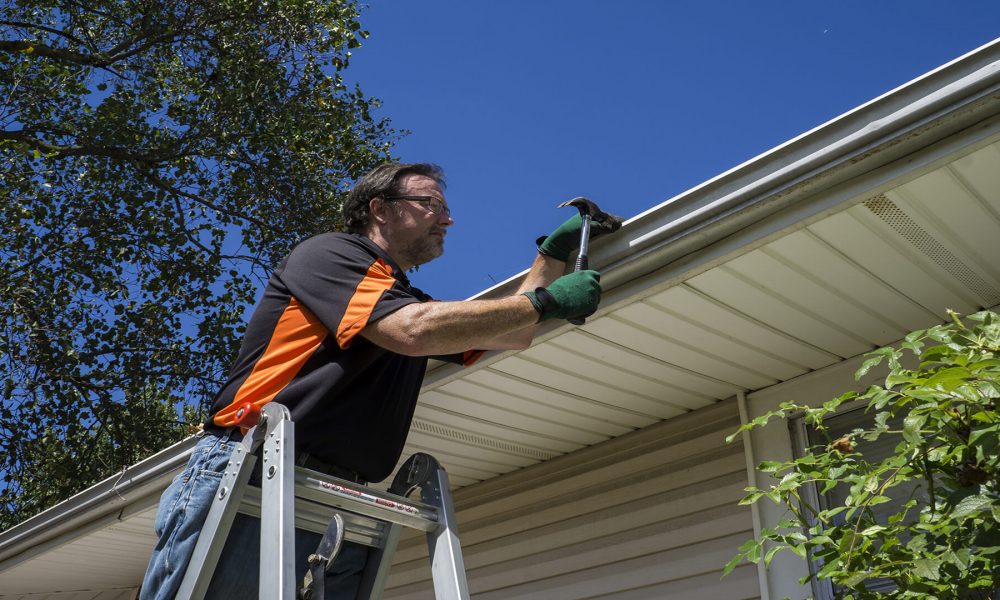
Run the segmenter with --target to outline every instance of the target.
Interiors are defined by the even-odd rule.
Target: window
[[[828,430],[828,434],[823,434],[806,425],[802,418],[795,422],[797,450],[813,446],[826,446],[830,440],[834,440],[857,429],[870,429],[874,426],[873,415],[865,412],[863,405],[827,418],[824,422]],[[896,513],[901,505],[913,494],[920,495],[919,482],[909,482],[891,489],[887,495],[893,500],[884,504],[877,505],[871,509],[878,520],[884,521],[888,515]],[[872,462],[880,461],[892,454],[897,441],[893,436],[884,435],[874,442],[855,439],[856,451],[861,453],[866,460]],[[847,486],[837,486],[822,496],[815,489],[811,500],[824,509],[844,505],[848,492]],[[826,582],[815,582],[814,587],[814,594],[817,600],[833,600],[841,597],[846,590]],[[890,591],[896,588],[889,580],[873,580],[866,583],[871,591]],[[902,418],[892,421],[887,422],[892,429],[901,429]],[[820,567],[814,564],[809,567],[816,573]]]

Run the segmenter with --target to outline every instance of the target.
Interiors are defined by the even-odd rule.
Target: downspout
[[[748,487],[757,487],[757,476],[756,467],[757,463],[754,454],[751,436],[749,430],[743,430],[742,437],[746,464]],[[767,574],[763,559],[757,562],[757,567],[760,595],[761,600],[770,600]],[[746,396],[743,391],[738,391],[736,395],[741,425],[746,425],[750,422]],[[750,507],[754,536],[759,541],[761,534],[761,518],[758,503],[751,503]]]

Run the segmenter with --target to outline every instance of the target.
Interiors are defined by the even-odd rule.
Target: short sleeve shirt
[[[248,401],[261,405],[277,400],[288,408],[294,421],[297,451],[306,452],[322,460],[360,472],[368,481],[380,481],[390,474],[402,451],[428,358],[399,355],[371,343],[358,333],[367,325],[407,305],[431,299],[410,285],[405,275],[376,244],[357,234],[329,233],[313,237],[299,244],[271,276],[262,299],[249,321],[242,346],[228,380],[213,402],[209,426],[232,427],[237,407]]]

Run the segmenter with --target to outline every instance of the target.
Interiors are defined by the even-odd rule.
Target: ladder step
[[[299,498],[296,501],[295,528],[311,532],[322,534],[335,513],[339,513],[345,521],[345,540],[374,548],[384,547],[390,524],[373,518]],[[248,487],[237,512],[260,518],[260,488]]]
[[[428,532],[433,531],[439,527],[439,516],[436,508],[426,504],[349,482],[311,470],[296,468],[295,477],[295,497],[333,506],[353,512]]]

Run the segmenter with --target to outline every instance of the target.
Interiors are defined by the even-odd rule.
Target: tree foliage
[[[846,402],[863,402],[873,417],[872,425],[807,449],[801,457],[785,462],[765,462],[758,467],[778,481],[767,489],[749,488],[742,505],[767,499],[787,507],[790,517],[744,545],[727,567],[727,572],[744,560],[770,562],[776,553],[789,550],[820,565],[812,577],[829,580],[846,590],[844,598],[989,598],[1000,585],[1000,369],[1000,314],[983,312],[968,317],[968,326],[953,312],[951,323],[910,333],[898,348],[884,348],[870,354],[856,375],[859,379],[885,360],[890,368],[884,383],[860,394],[849,392],[816,408],[788,403],[742,427],[740,431],[755,429],[777,418],[800,415],[821,434],[828,431],[824,422]],[[895,444],[893,453],[882,461],[868,461],[860,450],[879,439]],[[843,505],[823,507],[811,500],[813,490],[823,494],[839,486],[847,489]],[[875,591],[870,584],[878,579],[891,581],[894,591]],[[919,359],[915,369],[904,367],[909,358]],[[900,502],[885,514],[892,496]]]
[[[0,527],[123,466],[183,435],[176,406],[198,407],[210,400],[235,353],[247,305],[253,301],[261,280],[299,238],[336,227],[342,198],[352,180],[386,158],[397,134],[372,113],[377,101],[344,83],[341,73],[364,36],[356,3],[345,0],[0,0],[0,343],[0,376],[3,388],[0,410]]]

